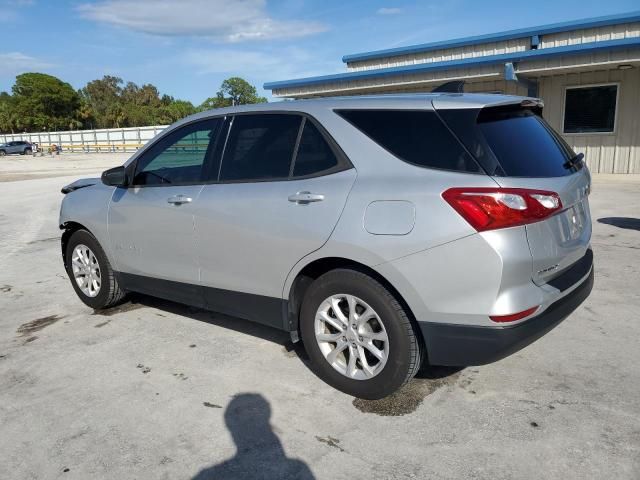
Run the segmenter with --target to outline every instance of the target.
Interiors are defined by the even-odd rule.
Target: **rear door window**
[[[403,161],[421,167],[472,173],[482,172],[476,161],[467,153],[463,147],[433,111],[421,110],[338,110],[337,113],[361,131],[379,145]]]
[[[257,115],[238,115],[234,118],[222,161],[222,166],[220,172],[220,182],[238,181],[265,180],[288,179],[291,164],[302,117],[297,115],[275,114],[259,114]]]
[[[302,119],[300,115],[278,114],[252,114],[234,116],[221,165],[220,181],[242,181],[288,179],[297,139]]]

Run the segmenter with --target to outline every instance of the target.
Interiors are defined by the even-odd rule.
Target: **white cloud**
[[[326,27],[320,23],[294,20],[277,20],[270,17],[266,10],[266,0],[187,0],[178,1],[166,0],[104,0],[97,3],[88,3],[80,5],[78,9],[82,16],[92,20],[151,34],[166,36],[206,36],[230,42],[238,42],[248,40],[270,39],[300,37],[324,31]]]
[[[267,82],[343,72],[345,67],[338,58],[319,58],[316,52],[312,52],[296,47],[287,47],[264,51],[250,51],[233,48],[203,49],[188,50],[176,60],[184,65],[182,71],[189,72],[202,77],[214,79],[235,76],[239,76],[246,79],[257,87],[259,92],[270,98],[270,92],[263,90],[262,85]]]
[[[402,13],[402,9],[401,8],[391,7],[382,7],[377,10],[377,14],[382,15],[393,15]]]
[[[302,49],[289,47],[275,51],[253,51],[234,49],[198,49],[190,50],[181,55],[181,60],[189,67],[194,68],[194,73],[202,75],[215,74],[235,75],[252,77],[260,80],[260,87],[263,82],[318,75],[343,71],[343,64],[337,60],[324,60],[317,58],[314,54]],[[300,69],[306,65],[313,65],[313,69]]]
[[[31,6],[35,4],[35,0],[0,0],[0,22],[9,22],[17,20],[20,16],[18,13],[17,8]]]
[[[26,72],[30,72],[47,69],[52,67],[52,64],[46,62],[31,56],[18,52],[10,52],[6,53],[0,53],[0,76],[11,76]]]

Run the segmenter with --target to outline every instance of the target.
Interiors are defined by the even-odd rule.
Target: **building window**
[[[567,87],[565,95],[564,133],[568,134],[579,133],[614,133],[618,85],[603,85],[601,86]]]

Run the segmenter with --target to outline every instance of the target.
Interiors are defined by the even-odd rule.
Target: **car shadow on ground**
[[[312,480],[315,478],[307,464],[300,460],[287,457],[280,441],[270,425],[271,407],[267,400],[261,395],[253,393],[244,393],[235,396],[227,406],[224,417],[226,425],[236,446],[236,453],[232,458],[203,469],[193,477],[193,480],[235,480],[257,478],[290,479]]]
[[[144,306],[153,308],[199,321],[272,342],[282,346],[285,353],[289,356],[297,356],[307,365],[308,357],[301,342],[293,343],[288,332],[247,320],[211,311],[141,294],[130,294],[129,300],[131,304]]]
[[[272,342],[282,346],[285,353],[290,357],[297,356],[309,368],[309,358],[301,341],[293,343],[288,332],[247,320],[218,313],[146,295],[136,293],[130,295],[129,301],[132,306],[139,305],[153,308],[177,315],[186,317]],[[454,367],[432,366],[425,362],[416,375],[418,379],[436,380],[443,379],[454,375],[461,371],[464,367]],[[125,304],[124,309],[132,308]],[[109,314],[107,309],[104,314]],[[114,307],[118,309],[123,307]]]
[[[600,224],[601,223],[614,226],[620,228],[640,231],[640,219],[631,217],[604,217],[597,220]]]
[[[239,318],[229,316],[190,306],[141,294],[130,294],[130,302],[114,309],[127,310],[144,306],[154,308],[159,310],[232,330],[236,332],[256,337],[282,346],[283,353],[289,357],[297,357],[313,374],[317,376],[311,367],[309,358],[301,341],[293,344],[288,333],[271,327]],[[427,396],[442,388],[456,384],[460,379],[460,375],[464,367],[454,367],[434,366],[430,365],[425,361],[415,376],[413,380],[391,395],[381,400],[371,401],[354,398],[353,403],[355,407],[363,412],[387,416],[404,415],[415,411]],[[109,315],[108,310],[102,315]]]

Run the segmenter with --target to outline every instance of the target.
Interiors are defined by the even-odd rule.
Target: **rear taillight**
[[[552,215],[562,208],[562,203],[557,193],[539,190],[514,188],[451,188],[441,195],[466,221],[478,231],[483,231],[511,227],[540,221]]]

